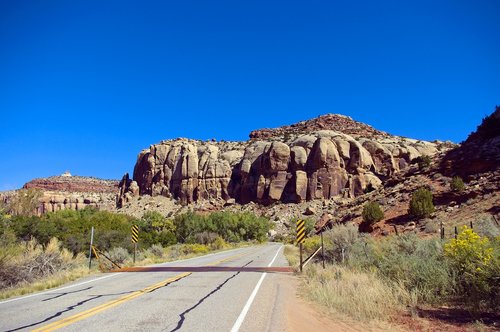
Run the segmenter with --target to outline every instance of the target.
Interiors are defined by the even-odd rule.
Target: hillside
[[[464,147],[448,142],[428,142],[390,135],[341,115],[328,114],[317,118],[278,128],[257,130],[250,133],[250,140],[245,142],[227,142],[199,141],[181,138],[163,141],[140,152],[134,170],[133,179],[125,177],[120,184],[119,211],[140,217],[146,210],[154,209],[170,216],[190,210],[205,212],[221,210],[240,211],[251,211],[268,217],[275,222],[277,233],[286,234],[291,230],[290,220],[294,218],[311,218],[316,221],[324,214],[332,222],[361,222],[362,205],[370,200],[379,202],[385,213],[385,218],[374,226],[375,234],[385,235],[398,231],[436,232],[435,224],[442,221],[446,224],[450,218],[463,223],[480,218],[490,218],[498,213],[500,175],[495,167],[485,168],[479,173],[471,173],[466,179],[466,191],[460,195],[450,192],[451,177],[456,174],[443,171],[443,163]],[[432,224],[425,220],[417,224],[407,213],[411,193],[421,186],[428,186],[434,194],[436,211],[432,216]],[[431,156],[431,164],[422,170],[416,162],[419,156]],[[498,150],[490,150],[491,154],[498,158]]]

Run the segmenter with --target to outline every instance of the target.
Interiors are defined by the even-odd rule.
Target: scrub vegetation
[[[420,237],[413,233],[376,239],[369,235],[358,232],[358,225],[337,225],[324,233],[326,269],[317,261],[307,266],[304,271],[302,287],[302,293],[311,300],[321,304],[333,312],[345,314],[356,320],[371,321],[390,321],[402,313],[417,316],[421,307],[441,307],[465,309],[472,317],[479,317],[484,313],[496,314],[500,307],[500,237],[491,236],[491,232],[480,234],[465,225],[461,228],[457,238],[444,241],[437,237]],[[305,245],[306,256],[319,246],[319,236],[308,238]],[[284,252],[290,260],[290,264],[297,265],[297,248],[289,248]]]
[[[240,213],[218,212],[203,216],[192,213],[188,213],[169,219],[157,212],[147,212],[139,219],[124,215],[88,208],[79,211],[65,210],[40,216],[18,213],[26,209],[16,202],[15,209],[5,206],[0,211],[0,290],[0,298],[18,295],[59,285],[90,273],[96,273],[97,261],[89,273],[88,260],[91,228],[94,227],[94,245],[102,253],[120,266],[132,265],[134,245],[131,240],[131,225],[139,225],[139,238],[136,265],[152,264],[205,254],[211,251],[237,247],[249,241],[260,242],[266,240],[271,224],[268,219],[256,216],[250,213]],[[111,262],[101,258],[98,263],[101,269],[111,268]]]

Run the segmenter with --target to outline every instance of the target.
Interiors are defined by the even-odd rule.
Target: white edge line
[[[267,274],[267,272],[264,272],[255,287],[245,305],[233,326],[231,330],[231,332],[238,332],[241,326],[244,321],[247,314],[254,300],[263,281]],[[270,267],[274,262],[277,257],[280,250],[281,250],[282,246],[280,246],[274,257],[267,267]]]
[[[16,301],[25,299],[42,295],[53,292],[55,292],[71,288],[80,286],[86,284],[104,279],[116,276],[122,273],[113,273],[115,274],[108,275],[98,278],[90,280],[75,284],[70,285],[60,288],[55,288],[51,289],[41,292],[32,294],[11,299],[0,301],[0,305],[3,304]],[[228,250],[223,251],[202,256],[193,257],[191,258],[162,263],[152,265],[152,266],[159,265],[171,264],[173,263],[186,261],[193,260],[199,258],[225,253],[231,252],[233,251],[245,249],[245,247],[239,248]]]

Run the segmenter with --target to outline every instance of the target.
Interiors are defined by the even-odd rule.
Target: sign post
[[[299,244],[300,256],[300,269],[301,273],[303,269],[303,244],[305,241],[305,235],[306,237],[305,228],[305,224],[304,220],[299,219],[296,224],[297,238],[297,243]]]
[[[320,234],[321,234],[321,240],[322,256],[322,266],[324,270],[325,268],[325,259],[324,248],[323,233],[323,229]]]
[[[92,225],[91,232],[90,246],[89,253],[89,270],[91,269],[92,257],[93,238],[94,236],[94,228]]]
[[[132,241],[134,244],[134,252],[133,261],[135,265],[136,259],[136,255],[138,238],[139,234],[139,229],[137,225],[132,225],[131,230],[131,237]]]

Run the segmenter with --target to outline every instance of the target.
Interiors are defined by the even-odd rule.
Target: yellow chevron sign
[[[139,229],[137,225],[133,225],[131,228],[131,238],[133,243],[138,243]]]
[[[305,241],[306,234],[305,229],[305,224],[304,220],[299,219],[296,224],[297,238],[297,243],[304,243]]]

